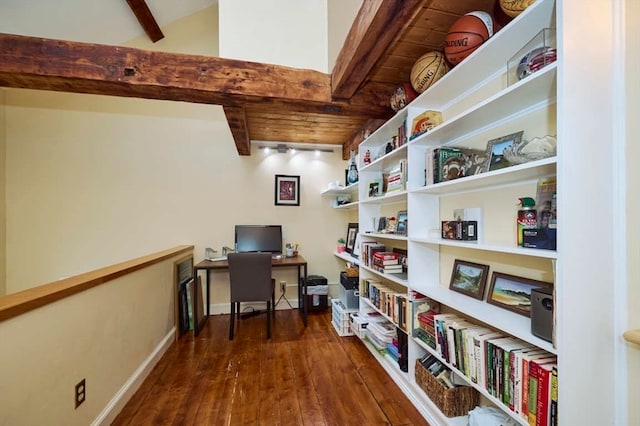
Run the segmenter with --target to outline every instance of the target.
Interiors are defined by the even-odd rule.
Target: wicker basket
[[[479,393],[472,387],[464,386],[448,388],[440,382],[428,371],[423,367],[419,360],[416,360],[415,373],[416,382],[419,386],[442,412],[447,417],[454,417],[466,415],[479,404]]]
[[[355,267],[351,267],[353,268],[346,268],[346,273],[347,277],[358,277],[359,275],[359,268]]]

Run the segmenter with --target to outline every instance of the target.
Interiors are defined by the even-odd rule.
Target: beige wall
[[[297,68],[312,69],[327,73],[327,11],[326,0],[266,0],[257,2],[252,0],[219,0],[220,20],[220,57],[283,65]]]
[[[0,378],[0,425],[39,425],[62,426],[87,425],[104,416],[106,425],[140,384],[142,378],[174,339],[174,262],[185,255],[181,255],[98,286],[14,318],[0,322]],[[86,379],[86,400],[78,409],[74,409],[74,388],[82,379]]]
[[[202,259],[205,247],[233,246],[233,224],[283,224],[286,240],[300,242],[302,254],[308,258],[311,272],[326,274],[337,281],[337,265],[331,253],[346,218],[318,195],[328,182],[343,176],[344,164],[339,153],[316,155],[309,152],[292,155],[255,153],[251,156],[238,156],[221,107],[12,89],[7,95],[7,286],[12,292],[183,243],[196,244],[196,260]],[[301,175],[301,207],[274,206],[274,174]]]
[[[324,275],[336,283],[341,264],[330,254],[346,226],[346,213],[333,211],[319,193],[329,182],[342,178],[345,165],[338,152],[330,154],[299,153],[293,156],[279,154],[238,156],[222,108],[216,106],[12,89],[6,93],[7,213],[7,291],[13,292],[182,243],[196,244],[195,261],[202,259],[205,247],[233,246],[233,224],[283,224],[286,241],[299,241],[301,254],[309,260],[309,272]],[[215,40],[215,12],[213,8],[182,20],[167,28],[167,33],[187,34],[192,31],[199,36],[183,36],[186,51],[215,55],[218,46],[205,40]],[[274,207],[274,174],[301,175],[301,207]],[[278,278],[295,284],[295,274],[284,272]],[[130,44],[148,48],[149,42],[142,38]],[[163,47],[169,50],[179,50],[168,42]],[[219,302],[226,300],[221,293]]]
[[[218,56],[219,49],[218,24],[218,4],[183,18],[175,21],[170,24],[162,26],[162,31],[165,36],[164,38],[154,43],[144,34],[122,45],[149,50],[153,50],[169,52],[178,52],[187,54],[213,56]]]
[[[640,210],[640,203],[637,184],[640,180],[640,171],[637,165],[637,160],[640,156],[640,147],[637,142],[637,136],[640,132],[640,125],[634,112],[640,111],[640,83],[637,77],[637,71],[640,67],[640,59],[637,54],[640,44],[640,31],[637,25],[640,20],[640,2],[633,0],[627,0],[625,13],[626,23],[626,78],[627,107],[626,134],[626,166],[627,176],[626,180],[627,220],[626,228],[630,230],[637,230],[637,217]],[[638,232],[632,232],[627,242],[627,283],[628,329],[640,329],[640,310],[637,305],[640,300],[640,241],[632,235],[638,236]],[[628,387],[627,396],[627,401],[629,412],[628,425],[640,425],[640,405],[636,402],[640,401],[640,383],[637,379],[640,375],[640,346],[628,343],[626,355],[628,359],[627,378]]]
[[[5,214],[6,210],[5,189],[5,139],[6,141],[5,126],[6,121],[4,101],[5,91],[4,89],[0,89],[0,296],[6,294],[6,219]]]
[[[328,71],[332,72],[337,58],[359,9],[362,4],[362,0],[327,0],[328,20]]]

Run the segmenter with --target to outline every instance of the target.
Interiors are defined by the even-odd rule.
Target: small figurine
[[[365,165],[367,165],[371,163],[371,154],[369,150],[366,150],[364,154],[364,156],[363,161]]]

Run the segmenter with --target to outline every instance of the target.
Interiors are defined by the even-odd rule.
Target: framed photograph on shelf
[[[486,151],[487,155],[487,164],[484,168],[485,171],[491,171],[501,169],[512,165],[504,156],[504,152],[505,148],[515,145],[519,145],[522,141],[523,131],[519,131],[508,135],[493,139],[488,142]]]
[[[353,254],[356,241],[356,236],[357,238],[359,223],[349,223],[347,228],[346,247],[345,251],[350,254]]]
[[[489,293],[488,292],[487,302],[492,304],[528,317],[530,317],[531,299],[531,290],[535,288],[549,288],[553,286],[552,283],[540,281],[522,277],[515,276],[494,271],[492,275]]]
[[[397,213],[396,234],[403,235],[407,235],[408,219],[407,211],[406,210],[402,210]]]
[[[368,195],[370,198],[377,197],[383,195],[382,190],[382,181],[381,179],[379,180],[374,180],[369,182],[368,188]]]
[[[454,262],[449,289],[477,299],[482,300],[484,296],[484,291],[488,276],[489,266],[457,259]]]
[[[282,175],[275,175],[275,206],[300,206],[300,176]]]

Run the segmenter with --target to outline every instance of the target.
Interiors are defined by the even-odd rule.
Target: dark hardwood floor
[[[355,337],[339,337],[331,326],[331,312],[310,313],[308,327],[304,329],[298,310],[277,311],[270,341],[266,339],[266,320],[263,315],[239,320],[233,342],[228,340],[229,315],[212,316],[196,339],[192,333],[185,334],[169,349],[144,383],[114,421],[114,425],[421,425],[428,424],[360,341]]]

